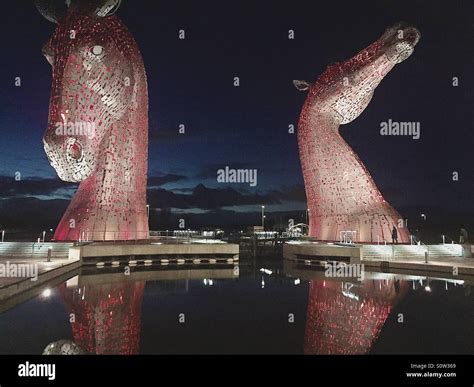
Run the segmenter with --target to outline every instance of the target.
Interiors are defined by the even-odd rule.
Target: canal
[[[60,283],[38,289],[30,295],[0,306],[0,354],[42,354],[47,347],[47,353],[68,352],[99,354],[371,354],[474,354],[474,295],[469,281],[375,273],[366,273],[364,280],[336,278],[328,279],[320,269],[282,266],[280,259],[241,260],[239,266],[227,265],[157,266],[133,267],[127,276],[123,268],[82,268]]]

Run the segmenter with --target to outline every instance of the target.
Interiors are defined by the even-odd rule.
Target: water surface
[[[41,354],[48,344],[62,340],[72,341],[85,352],[96,354],[175,354],[244,353],[309,354],[429,353],[433,354],[474,353],[474,296],[469,282],[374,273],[367,273],[364,281],[324,278],[324,272],[304,268],[297,271],[271,263],[253,265],[244,261],[239,267],[229,266],[191,268],[167,266],[133,269],[130,276],[124,275],[123,268],[83,270],[72,274],[69,280],[55,287],[39,289],[36,296],[0,314],[0,354]],[[299,277],[303,271],[305,279]]]

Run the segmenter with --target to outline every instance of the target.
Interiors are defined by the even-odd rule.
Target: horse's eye
[[[99,56],[103,54],[104,52],[104,47],[100,45],[96,45],[92,47],[91,51],[95,56]]]

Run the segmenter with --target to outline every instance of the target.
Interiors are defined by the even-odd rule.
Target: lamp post
[[[262,212],[262,227],[264,230],[264,221],[265,217],[264,212],[265,206],[263,205],[261,206]]]
[[[425,213],[421,213],[421,218],[424,220],[421,222],[420,229],[420,235],[418,237],[419,240],[424,239],[426,235],[425,234],[426,219],[426,215]]]
[[[309,225],[309,211],[310,211],[308,207],[306,210],[306,224]]]
[[[150,228],[150,205],[148,204],[146,205],[147,209],[147,218],[148,228]],[[148,233],[147,237],[151,236],[150,235],[150,231],[148,229]]]

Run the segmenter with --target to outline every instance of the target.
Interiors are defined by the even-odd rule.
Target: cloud
[[[169,174],[149,177],[148,199],[147,203],[154,209],[161,212],[157,219],[162,223],[153,226],[170,227],[173,223],[163,215],[168,212],[175,217],[171,212],[182,210],[188,218],[198,210],[199,214],[194,216],[195,225],[217,224],[221,215],[222,224],[245,224],[255,222],[255,214],[259,212],[260,205],[273,205],[274,210],[282,209],[290,203],[298,201],[305,202],[303,186],[291,186],[265,193],[241,192],[232,187],[210,188],[200,184],[192,188],[180,188],[171,190],[162,188],[163,184],[187,179],[186,176]],[[17,181],[12,177],[0,176],[0,227],[5,227],[36,230],[54,228],[61,218],[70,202],[69,198],[59,193],[66,191],[72,193],[76,185],[63,182],[57,178],[30,178]],[[292,203],[289,208],[295,207]]]
[[[233,169],[256,169],[248,163],[238,162],[230,162],[228,163],[210,164],[201,170],[194,178],[200,179],[204,179],[211,178],[217,179],[217,172],[219,169],[223,169],[227,166]]]
[[[210,210],[224,208],[222,207],[257,205],[277,205],[286,202],[305,202],[306,199],[303,185],[297,185],[285,187],[281,190],[276,190],[263,194],[242,192],[230,187],[216,189],[207,187],[201,184],[192,189],[180,189],[171,191],[164,189],[148,189],[148,201],[151,207],[160,208],[173,208],[186,209],[197,208]]]
[[[26,178],[16,181],[14,177],[6,176],[0,176],[0,198],[13,198],[33,196],[52,196],[55,194],[59,196],[65,196],[65,192],[76,189],[78,185],[61,181],[59,178]],[[172,174],[166,174],[164,175],[148,177],[148,187],[154,187],[161,186],[165,184],[179,181],[187,179],[187,176]]]
[[[148,201],[151,207],[162,208],[171,208],[171,207],[183,209],[195,208],[208,209],[216,209],[228,206],[251,205],[274,204],[280,204],[279,198],[273,194],[253,194],[245,195],[231,188],[214,189],[208,188],[199,183],[190,194],[183,194],[177,193],[163,189],[150,189],[148,192]]]
[[[277,196],[281,201],[298,202],[306,202],[306,196],[305,192],[304,185],[300,184],[288,186],[283,186],[279,191],[273,191],[273,195]]]
[[[165,175],[149,177],[148,180],[148,187],[152,187],[159,186],[169,183],[173,183],[179,181],[181,181],[187,179],[187,177],[182,175],[171,174],[167,174]]]
[[[60,199],[54,200],[43,200],[31,197],[18,197],[0,200],[0,228],[9,228],[25,230],[48,230],[51,228],[55,228],[69,204],[69,200],[64,200]]]
[[[178,127],[171,129],[156,129],[150,126],[149,135],[149,143],[161,143],[169,141],[182,141],[187,140],[194,139],[198,137],[195,131],[190,130],[185,132],[185,134],[180,134]]]
[[[9,198],[23,196],[50,195],[60,189],[76,187],[75,185],[70,183],[64,182],[56,178],[27,178],[17,181],[14,177],[0,176],[0,198]]]

